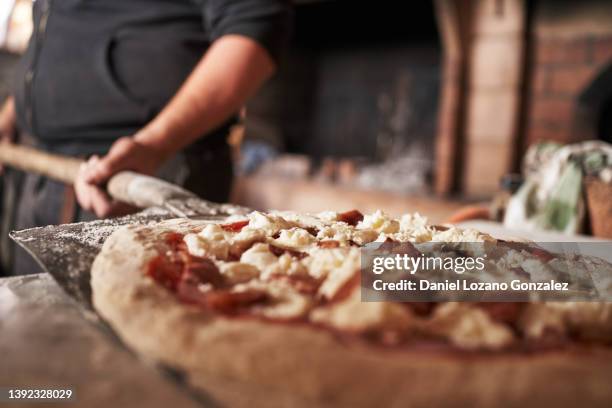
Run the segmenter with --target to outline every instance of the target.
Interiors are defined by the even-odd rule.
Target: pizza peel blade
[[[90,275],[91,266],[103,243],[110,234],[123,225],[132,224],[144,225],[175,217],[172,213],[161,209],[149,209],[136,214],[119,218],[33,228],[19,231],[12,231],[9,236],[33,257],[45,272],[49,273],[68,295],[88,311],[93,312],[93,308],[91,296]]]
[[[10,233],[10,237],[33,257],[45,271],[49,273],[68,294],[87,310],[92,311],[91,288],[89,283],[91,266],[102,245],[108,236],[118,228],[128,224],[143,225],[171,218],[210,219],[222,219],[230,215],[245,214],[252,210],[232,204],[220,204],[201,199],[193,193],[178,186],[157,178],[129,171],[123,171],[112,177],[106,187],[109,194],[115,199],[146,210],[129,216],[103,220],[34,228]]]
[[[204,220],[218,220],[223,219],[230,215],[227,211],[203,212],[199,211],[198,201],[202,201],[206,207],[210,204],[205,200],[193,199],[188,202],[178,203],[179,199],[166,202],[163,208],[154,207],[135,214],[117,218],[33,228],[19,231],[12,231],[9,235],[17,244],[23,248],[34,258],[44,271],[49,273],[63,289],[73,299],[88,312],[94,312],[92,301],[92,293],[90,283],[90,270],[95,258],[100,251],[104,242],[115,230],[125,225],[145,225],[159,222],[168,219],[182,217]],[[180,206],[181,212],[174,211],[173,207]]]
[[[90,272],[93,261],[101,249],[104,242],[115,230],[125,225],[145,225],[159,222],[167,219],[176,218],[176,214],[163,208],[151,208],[139,213],[118,218],[35,228],[11,232],[10,237],[30,254],[45,271],[49,273],[64,291],[73,299],[85,318],[92,322],[110,338],[119,347],[129,349],[115,333],[108,324],[101,319],[94,309],[92,301],[92,291],[90,283]],[[218,407],[219,405],[214,399],[202,391],[191,388],[184,379],[183,373],[165,365],[154,364],[164,376],[174,383],[204,407]],[[200,215],[196,218],[216,220],[227,217],[227,215]]]
[[[45,271],[49,273],[68,294],[89,311],[93,311],[89,281],[89,270],[105,239],[116,229],[125,224],[145,224],[171,218],[218,219],[231,215],[248,213],[250,209],[236,205],[215,203],[202,199],[195,194],[179,186],[158,178],[130,171],[121,171],[110,178],[105,186],[108,194],[114,199],[147,210],[130,216],[106,220],[42,227],[10,232],[10,237],[33,257]],[[47,153],[30,147],[4,143],[0,147],[0,163],[25,171],[40,174],[51,179],[69,184],[73,184],[82,162],[76,158]]]

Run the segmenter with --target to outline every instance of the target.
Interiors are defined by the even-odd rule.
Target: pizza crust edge
[[[511,406],[533,401],[562,406],[610,403],[612,393],[607,380],[612,374],[612,351],[604,348],[551,351],[530,354],[504,353],[465,354],[382,349],[378,347],[342,342],[330,332],[302,325],[271,323],[249,318],[231,318],[180,303],[174,295],[143,274],[148,262],[157,255],[165,232],[188,232],[205,222],[186,220],[170,220],[153,226],[120,228],[107,239],[92,268],[93,305],[125,343],[141,355],[184,372],[190,385],[231,406],[392,406],[409,404],[415,406],[489,406],[494,405]]]

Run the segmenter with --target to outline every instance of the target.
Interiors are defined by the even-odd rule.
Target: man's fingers
[[[105,158],[100,158],[97,156],[92,156],[88,161],[80,166],[79,171],[74,184],[76,196],[81,207],[86,210],[94,212],[99,217],[106,217],[112,215],[122,215],[135,212],[135,209],[125,204],[114,201],[105,191],[97,186],[108,179],[115,172],[110,172],[105,163]]]
[[[112,209],[112,202],[110,198],[104,191],[97,187],[90,185],[89,188],[89,193],[91,200],[91,205],[94,212],[98,217],[106,217],[111,213]]]
[[[80,173],[82,176],[84,181],[86,182],[90,182],[90,178],[93,176],[95,167],[99,161],[99,157],[95,155],[92,155],[86,162],[81,165],[80,169]]]
[[[114,172],[112,167],[108,165],[108,160],[105,158],[100,159],[99,157],[94,155],[88,160],[87,165],[87,169],[85,173],[85,181],[91,184],[100,184],[107,180]]]
[[[135,146],[135,142],[129,137],[125,137],[117,140],[113,145],[107,155],[102,158],[94,156],[90,159],[91,169],[87,177],[87,182],[94,184],[100,184],[106,181],[119,170],[124,169]]]
[[[112,203],[110,197],[102,190],[96,186],[87,182],[86,177],[91,170],[91,165],[96,163],[97,158],[92,158],[89,162],[81,165],[79,172],[74,185],[77,199],[82,208],[88,211],[92,211],[99,217],[106,217],[112,210]]]
[[[77,176],[74,184],[75,192],[77,199],[81,207],[88,211],[92,210],[90,197],[88,193],[88,185],[85,180],[85,175],[87,171],[87,163],[82,163],[79,169],[79,172]]]

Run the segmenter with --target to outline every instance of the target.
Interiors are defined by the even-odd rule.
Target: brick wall
[[[603,17],[612,15],[612,2],[589,0],[570,4],[566,2],[556,3],[552,0],[542,1],[534,16],[534,25],[530,98],[526,134],[526,145],[543,140],[553,140],[565,143],[589,139],[598,136],[577,126],[574,122],[577,104],[577,99],[604,67],[612,61],[612,21]]]
[[[444,70],[436,147],[436,192],[443,194],[458,191],[467,196],[485,198],[499,189],[499,179],[515,167],[522,116],[521,106],[524,94],[524,71],[527,6],[527,0],[472,0],[437,0],[437,16],[441,30],[444,47]]]
[[[474,2],[474,17],[471,44],[467,109],[465,132],[463,180],[462,191],[471,196],[485,196],[497,190],[501,177],[512,169],[515,156],[523,77],[525,6],[525,0],[510,0],[503,2],[488,0],[479,0]]]
[[[570,142],[612,135],[611,126],[604,112],[609,112],[612,84],[607,74],[612,64],[612,0],[471,0],[437,0],[439,21],[443,35],[445,57],[441,107],[438,130],[436,164],[436,191],[443,193],[457,190],[468,196],[487,196],[497,190],[500,177],[508,172],[516,171],[528,144],[542,140]],[[461,75],[455,75],[453,68],[459,66]]]

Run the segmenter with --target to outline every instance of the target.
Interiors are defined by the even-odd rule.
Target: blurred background
[[[418,210],[436,221],[484,218],[503,220],[508,198],[524,185],[527,149],[543,141],[553,141],[560,146],[586,141],[610,142],[612,87],[612,2],[605,0],[424,0],[409,3],[381,0],[376,3],[344,0],[310,1],[295,1],[295,31],[290,49],[280,71],[243,110],[241,123],[234,127],[229,139],[235,148],[236,167],[239,172],[232,200],[251,207],[313,211],[358,208],[365,212],[380,208],[392,214]],[[0,56],[0,92],[6,94],[12,68],[31,31],[30,0],[3,0],[0,10],[0,42],[4,51]],[[575,211],[582,225],[571,232],[590,232],[582,221],[585,203]],[[537,167],[542,156],[533,153],[530,165]],[[603,203],[612,197],[608,188],[603,190]],[[604,164],[595,173],[610,165],[605,153]],[[609,208],[602,209],[603,219],[611,214]],[[528,214],[518,221],[527,224]]]
[[[447,0],[411,2],[409,8],[397,1],[366,2],[337,0],[296,2],[296,31],[289,56],[279,75],[249,104],[241,132],[245,143],[250,141],[269,148],[243,150],[243,174],[237,186],[236,201],[257,207],[313,211],[356,207],[366,210],[381,208],[393,213],[417,210],[442,221],[469,203],[483,200],[494,204],[495,196],[507,189],[512,194],[521,184],[521,169],[528,148],[546,140],[564,145],[590,140],[610,142],[612,87],[612,2],[603,0],[499,0],[457,1]],[[502,218],[498,208],[490,209],[493,217]]]

